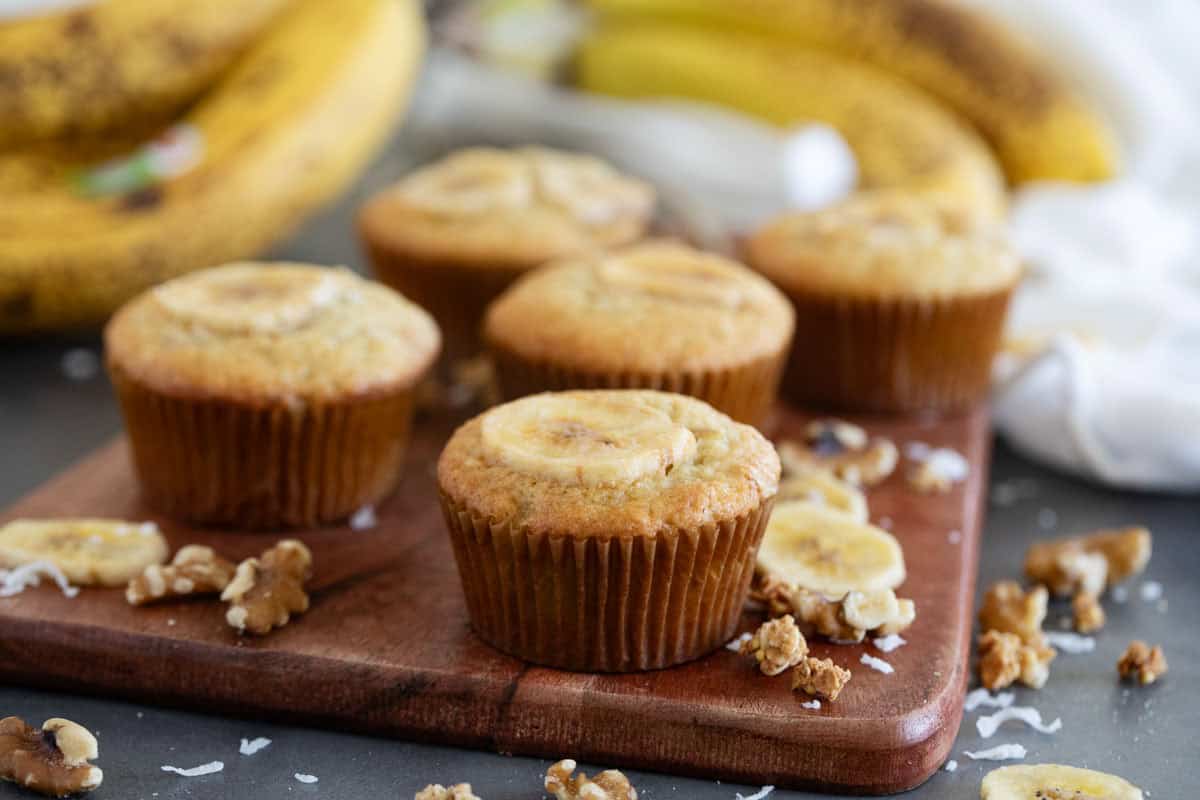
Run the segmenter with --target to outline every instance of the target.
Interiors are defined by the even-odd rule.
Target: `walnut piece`
[[[1001,581],[992,585],[986,593],[979,614],[980,629],[985,631],[994,630],[999,632],[1016,634],[1025,644],[1037,646],[1044,644],[1043,623],[1047,613],[1048,593],[1045,587],[1039,585],[1026,592],[1016,581]]]
[[[431,784],[415,794],[414,800],[483,800],[474,794],[471,785],[466,783],[461,783],[447,787],[437,784]]]
[[[816,635],[838,642],[860,642],[869,631],[881,636],[902,632],[912,624],[916,615],[915,605],[912,600],[897,598],[891,589],[867,592],[850,592],[840,598],[829,598],[819,593],[768,578],[762,580],[755,594],[773,616],[791,613],[798,622],[798,626],[804,635]]]
[[[212,548],[199,545],[187,545],[178,551],[169,565],[149,565],[141,574],[130,581],[126,589],[126,599],[132,605],[143,605],[160,599],[219,593],[224,590],[232,578],[235,570],[234,564],[216,554]]]
[[[899,457],[895,444],[889,440],[880,438],[871,440],[861,427],[839,420],[815,420],[806,427],[804,442],[800,443],[788,440],[780,443],[777,449],[786,474],[790,475],[816,469],[831,472],[834,476],[857,486],[873,486],[883,481],[894,471]]]
[[[830,659],[819,659],[812,657],[805,657],[792,671],[793,683],[792,688],[818,698],[830,701],[836,700],[841,691],[852,676],[850,671],[837,665]]]
[[[100,768],[87,763],[98,756],[98,747],[95,737],[82,726],[64,719],[56,718],[46,720],[39,731],[16,717],[8,717],[0,720],[0,778],[48,796],[59,797],[92,790],[101,785],[103,774]]]
[[[281,541],[261,555],[261,559],[249,558],[238,565],[233,579],[225,588],[221,595],[222,600],[231,603],[226,615],[227,623],[242,633],[267,634],[272,628],[286,626],[292,613],[302,613],[309,608],[309,599],[303,588],[311,573],[312,557],[308,548],[300,541],[289,539]]]
[[[1031,688],[1041,688],[1049,677],[1049,664],[1058,655],[1054,649],[1044,645],[1025,644],[1017,634],[993,630],[989,630],[980,637],[978,644],[979,660],[978,666],[981,685],[992,691],[1007,687],[1017,681]]]
[[[1124,653],[1117,662],[1117,669],[1122,679],[1134,678],[1140,685],[1147,685],[1153,683],[1162,675],[1168,671],[1168,666],[1162,647],[1157,645],[1152,648],[1142,641],[1134,640],[1129,645]]]
[[[1123,529],[1098,531],[1087,535],[1034,543],[1027,551],[1024,568],[1030,578],[1045,585],[1057,596],[1069,596],[1081,591],[1099,596],[1105,588],[1142,571],[1148,562],[1152,551],[1152,536],[1144,527],[1128,527]]]
[[[791,615],[785,615],[779,618],[767,621],[760,626],[751,639],[742,644],[740,652],[745,655],[753,655],[757,661],[760,669],[764,675],[772,676],[777,675],[796,664],[807,655],[808,649],[805,639]]]
[[[860,642],[865,636],[866,630],[853,625],[844,618],[842,598],[830,599],[819,593],[801,588],[793,590],[788,597],[793,612],[807,631],[837,642]]]
[[[1072,600],[1072,606],[1074,629],[1080,633],[1091,633],[1101,629],[1105,625],[1106,615],[1096,595],[1084,592],[1078,592]]]
[[[545,776],[544,789],[558,800],[637,800],[637,793],[623,773],[617,770],[607,770],[596,775],[594,779],[590,779],[582,772],[572,776],[578,766],[574,759],[563,759],[550,767]]]

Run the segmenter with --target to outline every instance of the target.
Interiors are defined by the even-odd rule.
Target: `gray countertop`
[[[1018,576],[1024,547],[1034,538],[1132,523],[1147,524],[1154,533],[1155,552],[1146,575],[1129,582],[1127,602],[1104,601],[1110,618],[1092,654],[1059,656],[1043,691],[1017,690],[1017,703],[1037,706],[1047,720],[1062,717],[1063,729],[1054,735],[1039,734],[1018,723],[1006,723],[991,740],[980,740],[973,723],[986,709],[967,714],[953,753],[959,769],[940,772],[911,795],[931,799],[977,797],[981,777],[996,763],[971,761],[962,752],[1014,741],[1028,747],[1027,763],[1056,762],[1114,771],[1139,785],[1155,800],[1196,796],[1200,783],[1200,622],[1200,498],[1123,493],[1085,484],[1037,467],[998,445],[992,468],[992,488],[1020,481],[1034,492],[1012,503],[990,503],[981,566],[980,588],[995,580]],[[408,798],[428,782],[470,782],[485,800],[523,800],[540,796],[541,777],[548,762],[273,724],[252,719],[227,719],[69,694],[0,686],[0,716],[17,715],[37,724],[52,715],[74,719],[97,733],[105,779],[95,800],[151,798]],[[98,338],[0,343],[0,504],[6,505],[115,434],[121,424],[107,383],[98,367]],[[402,171],[410,144],[401,138],[344,202],[312,222],[276,255],[318,262],[362,265],[348,225],[356,198]],[[1138,688],[1118,683],[1114,663],[1131,637],[1164,644],[1172,671],[1157,686]],[[651,773],[629,772],[642,798],[732,799],[759,789]],[[215,760],[226,762],[223,773],[186,779],[159,770],[161,765],[191,767]],[[240,738],[272,738],[272,745],[253,756],[238,755]],[[1150,580],[1164,586],[1163,602],[1143,601],[1141,589]],[[1054,605],[1046,626],[1055,628],[1068,609]],[[776,791],[771,800],[818,797],[807,793]],[[0,799],[26,795],[4,783]],[[315,785],[297,782],[294,773],[317,775]]]

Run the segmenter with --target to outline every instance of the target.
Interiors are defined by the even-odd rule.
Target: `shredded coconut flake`
[[[1140,587],[1140,596],[1143,601],[1148,603],[1158,601],[1163,595],[1163,586],[1159,581],[1147,580]]]
[[[860,662],[884,674],[890,674],[894,673],[894,668],[887,662],[883,660],[865,653],[863,653],[860,659]]]
[[[1019,501],[1037,496],[1039,489],[1037,482],[1033,479],[1025,478],[999,482],[993,488],[990,495],[992,503],[999,506],[1010,506]]]
[[[950,531],[948,535],[948,539],[949,543],[954,544],[959,544],[962,540],[962,534],[960,530],[955,529]]]
[[[251,740],[241,739],[239,750],[241,754],[246,756],[253,755],[264,749],[272,743],[271,739],[263,737],[258,737]]]
[[[968,751],[964,751],[965,755],[974,760],[988,760],[995,761],[1024,759],[1027,753],[1026,749],[1021,744],[1004,744],[985,750],[976,752]]]
[[[889,653],[906,644],[908,642],[898,634],[890,634],[883,637],[877,638],[873,640],[873,645],[882,652]]]
[[[52,562],[41,560],[22,565],[11,570],[0,569],[0,597],[8,597],[21,593],[27,588],[39,586],[43,576],[52,579],[66,597],[73,598],[79,593],[78,587],[72,586],[61,570]]]
[[[746,632],[737,637],[736,637],[725,645],[726,649],[736,653],[740,651],[742,644],[749,641],[753,636],[751,632]]]
[[[921,441],[913,441],[906,444],[904,451],[907,457],[913,460],[925,460],[932,450],[929,444]]]
[[[950,448],[939,448],[928,451],[923,457],[909,456],[915,460],[923,462],[928,470],[947,481],[953,483],[960,482],[966,479],[970,470],[969,463],[963,455]]]
[[[958,763],[955,759],[951,759],[946,763],[944,767],[945,771],[953,773],[958,769]]]
[[[196,777],[221,772],[224,768],[224,763],[221,761],[214,761],[191,768],[180,768],[175,766],[165,765],[161,766],[161,770],[165,772],[172,772],[184,777]]]
[[[964,705],[965,711],[972,711],[979,707],[1006,708],[1013,704],[1015,697],[1014,692],[1002,692],[993,697],[986,688],[980,687],[967,694]]]
[[[819,710],[821,706],[820,700],[814,698],[813,700],[800,703],[801,707],[812,710]]]
[[[357,531],[373,529],[377,524],[377,518],[375,510],[372,505],[365,505],[357,510],[349,519],[349,527],[353,530]]]
[[[1039,732],[1049,734],[1055,733],[1063,727],[1060,717],[1048,724],[1043,723],[1040,711],[1032,707],[1011,706],[1000,710],[989,716],[982,716],[976,720],[976,728],[982,738],[989,738],[996,733],[999,728],[1005,721],[1014,720],[1022,721]]]
[[[736,794],[736,800],[762,800],[772,793],[775,788],[773,785],[767,785],[762,787],[759,791],[751,795],[745,796],[739,793]]]
[[[301,783],[310,784],[318,783],[318,777],[314,775],[301,773],[295,773],[294,778]]]
[[[1128,590],[1123,586],[1117,586],[1112,589],[1111,596],[1114,602],[1121,604],[1127,603],[1128,597]]]
[[[878,526],[886,530],[891,530],[893,526],[893,521],[891,517],[885,516],[878,519]]]
[[[1076,654],[1089,653],[1095,651],[1096,643],[1094,637],[1081,635],[1076,633],[1047,631],[1045,637],[1048,644],[1056,649],[1069,654]]]

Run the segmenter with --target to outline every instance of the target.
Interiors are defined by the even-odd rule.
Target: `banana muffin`
[[[114,316],[105,332],[107,366],[120,401],[139,479],[146,499],[165,514],[193,521],[249,528],[305,526],[336,520],[386,496],[397,481],[409,428],[415,386],[437,356],[440,336],[430,315],[391,290],[343,270],[294,263],[236,263],[176,278],[133,299]]]
[[[488,308],[483,333],[505,398],[512,398],[541,391],[586,388],[648,388],[694,395],[741,422],[760,424],[774,400],[792,336],[794,314],[786,298],[765,279],[734,261],[671,242],[655,241],[614,252],[561,262],[527,274]]]
[[[943,203],[894,190],[858,194],[841,205],[815,212],[784,215],[757,231],[747,243],[748,262],[782,288],[796,306],[796,339],[784,379],[783,392],[800,403],[821,408],[874,411],[956,411],[983,400],[988,390],[992,360],[1000,345],[1009,299],[1021,276],[1020,262],[995,225],[971,217]]]
[[[633,242],[643,236],[654,210],[655,193],[647,183],[621,174],[597,158],[533,147],[511,150],[475,148],[458,151],[440,161],[415,172],[368,200],[359,213],[359,232],[378,277],[431,311],[445,334],[445,358],[450,362],[477,355],[482,348],[478,329],[487,304],[522,273],[547,261]]]
[[[647,390],[604,390],[537,394],[495,407],[458,428],[437,463],[440,495],[474,630],[496,648],[530,661],[574,670],[627,671],[661,668],[702,656],[726,643],[734,633],[754,568],[754,558],[777,491],[780,463],[772,445],[752,427],[735,422],[695,398]]]

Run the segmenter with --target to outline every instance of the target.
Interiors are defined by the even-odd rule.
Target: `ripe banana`
[[[587,486],[625,486],[694,459],[698,440],[689,428],[674,420],[658,401],[663,396],[656,392],[625,391],[547,393],[529,396],[492,409],[483,418],[481,436],[486,455],[523,473],[559,483]]]
[[[1000,25],[967,7],[940,0],[590,0],[588,5],[608,16],[636,21],[659,20],[698,25],[713,30],[745,30],[862,61],[904,79],[935,96],[977,128],[996,151],[1008,177],[1015,184],[1036,180],[1094,181],[1111,177],[1118,167],[1118,153],[1109,124],[1083,101],[1039,55]],[[830,79],[824,93],[841,93],[841,84]]]
[[[824,52],[804,50],[768,37],[641,22],[628,25],[600,26],[584,38],[576,57],[577,82],[583,89],[630,98],[673,96],[720,103],[780,125],[811,121],[826,122],[841,131],[859,161],[860,188],[901,187],[911,191],[944,194],[957,205],[987,218],[1002,215],[1005,204],[1005,186],[999,167],[984,141],[969,127],[920,90],[873,67]]]
[[[112,174],[139,173],[137,167],[85,171],[106,158],[127,152],[132,143],[107,137],[79,143],[40,145],[0,154],[0,312],[0,334],[97,324],[129,297],[147,287],[188,270],[246,257],[278,239],[351,180],[384,137],[407,97],[423,50],[424,32],[421,8],[416,0],[299,0],[208,94],[203,95],[176,127],[189,132],[201,147],[196,165],[162,181],[115,193],[105,193]],[[173,152],[171,140],[149,156]]]
[[[44,520],[14,520],[0,528],[0,567],[11,568],[38,561],[47,561],[54,564],[74,584],[83,585],[122,586],[149,566],[163,563],[168,553],[166,541],[153,523],[138,524],[115,520],[80,518]]]
[[[850,592],[870,592],[896,588],[906,576],[903,555],[898,541],[886,531],[854,520],[842,512],[826,508],[804,501],[791,500],[778,503],[771,516],[757,558],[758,570],[773,579],[831,597],[841,597]]]
[[[1107,800],[1143,800],[1143,792],[1127,781],[1117,776],[1093,770],[1054,764],[1020,764],[1002,767],[989,772],[981,783],[981,800],[1026,800],[1030,798],[1073,800],[1077,798],[1103,798]]]
[[[89,6],[0,24],[0,147],[63,135],[96,132],[135,119],[166,120],[210,85],[252,42],[289,0],[106,0]]]

